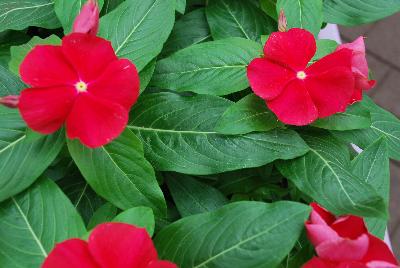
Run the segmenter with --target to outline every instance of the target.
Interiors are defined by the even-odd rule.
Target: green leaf
[[[208,6],[206,8],[207,20],[211,30],[212,36],[214,40],[222,39],[232,37],[241,37],[259,42],[261,35],[271,34],[276,28],[276,23],[269,17],[252,3],[246,0],[214,0],[209,2]]]
[[[162,54],[166,56],[171,54],[177,51],[190,46],[196,44],[200,43],[204,41],[209,41],[211,38],[209,27],[207,22],[204,8],[200,8],[186,14],[179,19],[175,24],[170,36],[164,46]]]
[[[360,103],[369,110],[371,117],[372,123],[369,128],[365,129],[346,131],[332,131],[334,136],[349,143],[353,143],[362,148],[365,148],[381,137],[386,137],[388,143],[389,153],[389,157],[400,161],[400,120],[394,115],[375,104],[368,96],[364,95],[364,100]]]
[[[185,12],[186,6],[186,0],[174,0],[176,1],[175,5],[176,5],[175,7],[178,12],[182,14],[186,13]]]
[[[225,134],[244,134],[256,131],[268,131],[280,126],[284,125],[279,122],[275,115],[267,108],[265,101],[253,94],[250,94],[245,97],[236,103],[231,105],[224,113],[217,123],[215,130],[220,133]]]
[[[191,91],[202,94],[223,95],[243,90],[249,86],[246,74],[247,65],[255,58],[262,54],[262,45],[253,41],[240,38],[230,38],[227,39],[202,43],[191,46],[177,52],[168,57],[157,62],[156,69],[151,84],[157,87],[179,91]]]
[[[278,20],[278,15],[276,9],[276,1],[278,0],[260,0],[260,5],[262,10],[268,15],[272,18],[276,20]]]
[[[26,126],[17,109],[10,109],[0,105],[0,169],[1,173],[0,180],[0,202],[20,192],[28,187],[37,179],[56,157],[60,151],[64,143],[64,135],[62,131],[46,136],[42,136],[34,140],[27,138]],[[21,81],[6,69],[0,65],[0,96],[15,94],[19,94],[20,89],[25,88]]]
[[[86,231],[82,220],[68,199],[55,184],[55,183],[47,179],[41,179],[26,191],[0,204],[0,267],[14,268],[27,267],[39,267],[44,259],[57,243],[61,242],[69,238],[82,236]]]
[[[7,67],[11,57],[10,52],[10,48],[11,46],[15,46],[23,44],[29,41],[30,37],[25,33],[21,31],[8,30],[0,33],[0,65]]]
[[[54,2],[54,9],[57,16],[64,30],[64,34],[69,34],[72,30],[73,24],[75,19],[80,12],[80,11],[82,7],[86,2],[86,0],[53,0]],[[104,0],[97,0],[99,5],[99,6],[100,11],[103,6],[104,2]]]
[[[104,4],[100,14],[100,16],[104,16],[104,15],[109,13],[121,4],[125,0],[104,0]]]
[[[113,46],[118,57],[126,58],[132,61],[140,71],[153,59],[161,52],[162,48],[170,33],[174,24],[175,17],[175,13],[173,0],[130,0],[124,2],[111,12],[103,17],[100,21],[100,30],[99,35],[112,42]]]
[[[112,219],[114,219],[118,212],[118,208],[111,204],[111,203],[108,202],[103,205],[97,209],[91,218],[87,226],[87,229],[90,230],[94,228],[99,224],[112,221]]]
[[[367,108],[359,103],[355,103],[347,108],[346,112],[342,113],[338,113],[328,117],[315,121],[312,125],[316,127],[331,130],[341,130],[339,131],[348,130],[369,128],[371,125],[371,118],[370,113]]]
[[[302,136],[309,146],[311,150],[305,155],[293,160],[277,162],[277,166],[282,174],[292,181],[300,191],[308,195],[330,211],[337,215],[350,214],[385,218],[387,214],[387,207],[383,199],[370,184],[363,179],[351,173],[350,162],[350,155],[347,146],[339,142],[331,135],[327,132],[323,131],[304,134]]]
[[[278,159],[290,159],[306,153],[308,149],[306,145],[294,131],[288,130],[275,130],[268,132],[234,136],[226,136],[217,133],[213,130],[218,119],[232,103],[224,98],[207,95],[201,95],[190,97],[185,97],[170,93],[144,94],[133,108],[128,128],[135,132],[143,142],[146,156],[157,170],[164,171],[174,171],[187,174],[211,174],[243,168],[261,166]]]
[[[99,148],[93,149],[88,148],[83,145],[77,140],[68,140],[68,147],[72,157],[86,180],[93,189],[101,196],[116,206],[124,210],[136,206],[146,206],[151,207],[157,216],[164,216],[166,212],[166,206],[162,191],[159,187],[152,166],[144,159],[142,144],[131,131],[127,130],[112,142]]]
[[[151,208],[147,207],[135,207],[124,211],[117,215],[112,221],[113,222],[119,222],[126,223],[137,226],[137,227],[146,228],[146,229],[150,236],[152,236],[154,232],[155,224],[155,220],[153,212]]]
[[[154,59],[145,66],[139,74],[140,80],[140,93],[142,93],[147,87],[153,75],[155,68],[156,64],[156,60]]]
[[[400,0],[387,0],[383,1],[369,0],[324,0],[324,16],[326,21],[332,23],[348,26],[353,26],[361,24],[369,23],[389,16],[399,11],[400,11]]]
[[[322,58],[335,51],[338,45],[336,41],[327,39],[323,39],[319,40],[316,40],[317,49],[316,53],[311,60],[311,62],[314,62]]]
[[[36,26],[45,28],[52,29],[59,27],[59,22],[54,11],[54,5],[53,0],[26,0],[22,1],[10,0],[2,0],[0,6],[1,4],[0,13],[0,32],[10,29],[17,30],[22,30],[30,26]]]
[[[220,192],[216,189],[206,184],[202,183],[190,176],[177,173],[167,174],[166,179],[167,184],[177,208],[181,216],[184,217],[190,216],[196,214],[214,211],[219,208],[228,203],[227,198]]]
[[[276,6],[277,13],[279,14],[280,10],[283,9],[287,18],[288,28],[302,28],[307,30],[317,36],[320,31],[322,25],[323,19],[323,0],[278,0]]]
[[[37,45],[57,45],[61,44],[61,40],[58,36],[54,35],[52,35],[44,39],[36,36],[34,36],[28,43],[18,46],[12,46],[10,49],[11,55],[11,59],[9,63],[9,68],[14,74],[19,75],[19,69],[20,65],[28,53]]]
[[[388,152],[387,143],[385,138],[381,138],[368,147],[360,154],[351,161],[353,173],[374,187],[374,188],[383,199],[387,205],[389,204],[390,182],[390,172]],[[367,225],[372,233],[382,238],[384,237],[387,224],[387,221],[383,219],[370,218],[366,218]]]
[[[259,202],[238,202],[227,205],[217,211],[191,216],[178,221],[165,228],[156,236],[155,243],[161,258],[169,259],[181,267],[191,267],[195,268],[206,267],[238,267],[242,268],[261,267],[276,267],[290,251],[303,230],[304,222],[307,218],[310,210],[308,206],[298,203],[284,201],[271,204]]]

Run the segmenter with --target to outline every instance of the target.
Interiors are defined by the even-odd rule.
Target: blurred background
[[[367,94],[374,99],[376,103],[393,113],[400,118],[400,12],[383,20],[373,23],[355,27],[340,27],[341,38],[344,43],[351,42],[359,36],[364,36],[367,49],[367,57],[370,69],[372,70],[373,76],[377,81],[377,86],[369,91]],[[392,241],[393,249],[399,259],[400,257],[400,162],[396,161],[391,161],[391,189],[390,212],[391,217],[389,225],[389,233]]]

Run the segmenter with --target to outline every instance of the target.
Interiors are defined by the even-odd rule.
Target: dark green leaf
[[[113,10],[119,5],[123,2],[125,1],[123,0],[104,0],[104,5],[101,11],[101,13],[100,15],[102,16],[106,14],[107,14]]]
[[[11,57],[10,54],[10,47],[20,45],[26,43],[30,38],[25,32],[21,31],[17,31],[9,30],[10,31],[5,31],[0,33],[0,65],[7,67]]]
[[[249,94],[238,102],[230,106],[224,113],[217,123],[215,130],[220,133],[225,134],[244,134],[256,131],[267,131],[283,125],[283,124],[279,122],[275,115],[267,108],[265,101],[253,94]]]
[[[135,207],[124,211],[117,215],[112,221],[113,222],[121,222],[126,223],[137,226],[137,227],[146,228],[146,229],[150,236],[152,236],[154,232],[155,225],[155,221],[153,212],[151,208],[145,207]]]
[[[223,194],[216,189],[206,184],[200,182],[193,178],[193,177],[177,173],[172,173],[167,175],[167,184],[178,210],[181,216],[184,217],[190,216],[196,214],[214,211],[219,208],[228,203],[228,201]]]
[[[350,155],[347,146],[339,142],[326,132],[314,132],[301,135],[311,148],[309,152],[305,155],[296,159],[287,161],[279,161],[277,165],[282,174],[292,181],[302,192],[313,198],[319,203],[330,211],[337,215],[348,214],[353,214],[361,216],[368,216],[385,218],[387,214],[387,207],[383,199],[370,184],[361,178],[352,174],[350,167]]]
[[[144,159],[142,144],[131,131],[125,130],[121,136],[112,142],[99,148],[91,149],[86,147],[76,140],[68,140],[68,147],[72,157],[86,180],[97,193],[116,206],[124,210],[136,206],[148,206],[154,209],[156,215],[163,216],[166,212],[166,206],[162,191],[159,187],[152,166]]]
[[[269,204],[258,202],[238,202],[225,206],[217,211],[191,216],[178,221],[165,228],[156,236],[155,243],[161,258],[169,259],[182,267],[191,267],[195,268],[206,267],[238,267],[242,268],[261,267],[276,267],[292,249],[302,230],[309,213],[309,207],[300,203],[288,202],[280,202]]]
[[[153,59],[161,52],[164,43],[167,39],[173,27],[175,17],[174,0],[130,0],[122,3],[115,9],[100,20],[100,30],[99,35],[111,41],[118,57],[127,58],[133,62],[140,71]]]
[[[261,35],[271,34],[276,28],[276,23],[256,6],[247,0],[215,0],[210,1],[206,9],[207,18],[214,40],[222,39],[232,37],[241,37],[259,42]]]
[[[111,203],[108,202],[103,205],[97,209],[91,218],[87,226],[87,229],[90,230],[94,228],[99,224],[112,221],[112,219],[114,219],[118,212],[118,208],[111,204]]]
[[[128,128],[135,132],[143,142],[147,158],[151,161],[156,169],[162,171],[174,171],[187,174],[211,174],[243,168],[261,166],[278,159],[291,159],[307,152],[307,146],[293,130],[275,130],[268,132],[234,136],[227,136],[216,133],[213,130],[218,119],[222,114],[233,102],[219,97],[207,95],[200,95],[192,97],[185,97],[170,93],[144,94],[133,108]]]
[[[47,179],[41,179],[25,192],[24,192],[0,204],[0,267],[14,268],[27,267],[39,267],[44,259],[57,243],[64,241],[66,239],[83,235],[86,231],[82,220],[68,199],[55,184],[55,183]]]
[[[262,54],[262,45],[250,40],[239,38],[231,38],[227,39],[202,43],[190,46],[173,54],[169,57],[161,60],[157,62],[156,69],[151,84],[157,87],[179,91],[191,91],[202,94],[223,95],[242,90],[249,86],[246,74],[247,66],[251,60]]]
[[[147,64],[139,74],[140,78],[140,93],[141,93],[145,90],[149,83],[153,75],[155,68],[156,64],[156,60],[153,60]]]
[[[276,20],[278,19],[278,15],[276,11],[276,0],[260,0],[260,5],[262,10],[268,15],[272,18]]]

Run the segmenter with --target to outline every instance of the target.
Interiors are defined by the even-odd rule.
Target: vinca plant
[[[327,23],[350,26],[373,22],[400,11],[400,1],[393,0],[41,0],[0,0],[0,268],[289,268],[396,268],[400,265],[389,245],[383,241],[390,216],[388,210],[390,184],[389,159],[400,160],[400,120],[377,105],[365,94],[378,84],[368,66],[363,36],[345,44],[317,37]]]

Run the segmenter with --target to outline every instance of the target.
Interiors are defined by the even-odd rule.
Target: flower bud
[[[0,104],[10,108],[17,108],[18,106],[19,100],[19,96],[15,95],[8,95],[10,96],[1,97],[0,100]]]
[[[93,35],[97,35],[98,30],[99,26],[99,9],[98,5],[97,0],[88,0],[86,4],[84,4],[79,14],[76,18],[73,25],[73,32],[76,33],[85,33]]]
[[[280,12],[278,20],[278,31],[281,32],[286,32],[287,30],[287,19],[286,17],[283,9],[281,9]]]

